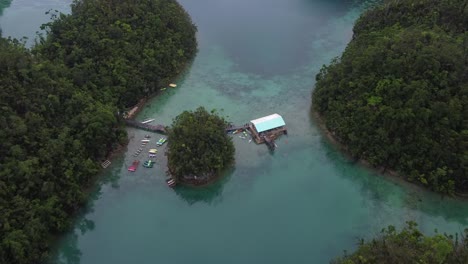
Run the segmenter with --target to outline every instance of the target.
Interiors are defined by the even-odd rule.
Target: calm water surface
[[[332,0],[181,0],[198,27],[199,53],[185,75],[178,79],[178,88],[166,90],[163,95],[150,102],[137,119],[156,118],[158,123],[168,124],[181,111],[202,106],[218,109],[233,122],[242,124],[252,119],[276,112],[284,116],[290,134],[280,139],[275,153],[271,155],[263,145],[258,146],[235,136],[236,164],[221,181],[207,188],[192,189],[186,188],[169,189],[164,183],[165,159],[160,155],[154,169],[139,168],[135,174],[128,173],[126,169],[133,159],[132,155],[145,132],[129,129],[130,143],[125,153],[115,159],[103,176],[90,200],[88,209],[76,222],[75,229],[61,239],[57,249],[57,261],[64,263],[149,263],[326,263],[345,249],[354,249],[358,238],[376,235],[381,228],[390,224],[400,226],[409,220],[417,221],[425,232],[432,233],[435,228],[448,232],[458,232],[468,225],[468,203],[440,197],[378,175],[350,162],[324,139],[309,115],[311,91],[314,85],[314,77],[322,65],[341,53],[352,36],[352,24],[367,5],[364,1]],[[4,36],[33,38],[40,24],[47,21],[46,11],[50,8],[68,12],[68,0],[15,0],[3,12],[0,23]]]

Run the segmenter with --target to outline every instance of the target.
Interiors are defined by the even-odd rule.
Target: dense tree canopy
[[[346,145],[353,157],[365,159],[373,165],[396,170],[412,181],[418,182],[438,192],[451,193],[458,191],[468,192],[468,31],[468,0],[428,0],[414,1],[405,1],[387,1],[380,6],[365,13],[357,22],[354,28],[354,37],[341,57],[335,60],[328,66],[324,66],[316,77],[317,82],[313,97],[313,107],[323,118],[327,127],[340,142]]]
[[[71,224],[71,217],[85,201],[84,189],[93,183],[93,178],[99,170],[99,163],[116,145],[126,143],[126,133],[117,114],[124,107],[147,93],[152,92],[157,85],[177,75],[195,52],[195,29],[185,11],[173,0],[120,1],[96,0],[74,1],[71,15],[62,15],[47,26],[50,33],[31,52],[16,40],[0,39],[0,128],[0,263],[17,264],[44,263],[48,256],[49,245],[52,236],[69,228]]]
[[[382,230],[381,234],[379,237],[368,242],[361,240],[358,249],[354,253],[332,261],[333,264],[392,264],[409,263],[440,264],[463,264],[468,263],[468,242],[466,234],[461,238],[438,234],[431,236],[424,236],[417,228],[415,223],[409,222],[405,228],[399,232],[392,226]]]
[[[195,28],[186,12],[175,0],[140,0],[136,1],[106,0],[93,1],[89,0],[75,0],[72,5],[72,15],[60,15],[52,22],[44,26],[48,33],[46,37],[38,47],[40,54],[52,60],[58,60],[71,69],[71,77],[74,83],[84,89],[91,92],[95,98],[105,102],[112,102],[121,108],[133,105],[142,97],[152,93],[164,86],[177,74],[181,72],[196,52]]]
[[[209,113],[202,106],[194,111],[185,111],[175,118],[168,134],[168,151],[167,151],[169,171],[176,179],[182,182],[205,182],[218,174],[233,162],[235,149],[231,138],[226,134],[225,129],[228,123],[213,111]]]

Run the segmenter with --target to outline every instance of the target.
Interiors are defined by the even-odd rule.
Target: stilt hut
[[[287,134],[287,130],[283,118],[278,114],[276,113],[271,115],[260,118],[253,120],[251,120],[249,124],[249,128],[252,133],[254,139],[257,144],[266,143],[274,144],[273,140],[283,134]]]

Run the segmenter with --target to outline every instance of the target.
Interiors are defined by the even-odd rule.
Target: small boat
[[[148,160],[144,162],[143,165],[145,168],[152,168],[155,162],[156,161]]]
[[[143,136],[147,139],[149,139],[151,136],[147,134],[148,135]]]
[[[149,154],[149,158],[155,158],[156,156],[156,154]]]
[[[168,85],[172,88],[178,87],[177,86],[177,85],[173,83],[172,83]]]
[[[156,119],[147,119],[147,120],[140,122],[143,124],[149,123],[154,121]]]
[[[139,160],[134,160],[132,164],[128,169],[128,171],[135,172],[139,163]]]
[[[168,178],[167,177],[166,182],[168,185],[168,186],[172,188],[176,186],[176,181],[172,178]]]
[[[158,150],[156,149],[150,149],[149,152],[151,154],[156,154]]]
[[[151,141],[148,139],[144,139],[140,141],[144,142],[142,143],[147,143]]]
[[[167,139],[163,137],[161,138],[160,138],[156,144],[158,146],[162,146],[167,140]]]
[[[159,89],[162,91],[166,90],[165,86],[164,88]]]

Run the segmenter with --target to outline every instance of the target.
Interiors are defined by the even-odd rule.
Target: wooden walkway
[[[133,127],[141,129],[148,131],[164,134],[166,134],[167,133],[166,128],[165,126],[158,124],[156,125],[144,124],[135,120],[127,119],[125,121],[127,125]]]
[[[166,128],[165,126],[159,124],[155,125],[151,125],[142,123],[141,122],[129,119],[125,119],[126,124],[129,126],[144,130],[158,133],[165,134],[167,133]],[[241,130],[242,131],[250,129],[250,128],[247,123],[246,125],[240,125],[242,126],[234,125],[230,125],[225,129],[226,133],[229,133],[237,130]],[[275,150],[276,146],[274,139],[273,139],[268,136],[263,135],[261,138],[262,138],[271,151]],[[103,168],[106,165],[108,166],[109,164],[102,164]]]
[[[153,125],[141,123],[141,122],[130,119],[125,119],[126,124],[129,126],[141,129],[148,131],[165,134],[167,133],[166,128],[164,125],[156,124],[158,125]],[[238,130],[242,130],[250,129],[248,125],[237,126],[239,125],[230,125],[225,129],[226,133],[227,133]]]
[[[249,127],[246,123],[246,125],[239,126],[235,125],[231,125],[229,126],[225,129],[226,133],[227,133],[238,130],[245,130],[249,128]]]

